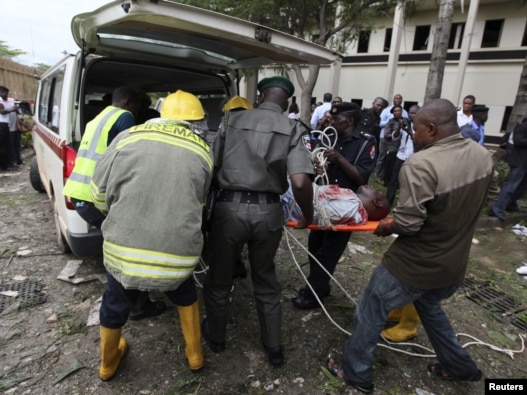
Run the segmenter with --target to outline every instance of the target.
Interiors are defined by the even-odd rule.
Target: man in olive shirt
[[[440,363],[431,364],[428,369],[434,377],[451,380],[478,381],[483,375],[466,351],[459,343],[447,317],[441,307],[441,301],[453,295],[464,279],[474,230],[485,201],[493,171],[493,161],[488,151],[461,136],[457,122],[455,106],[447,100],[437,99],[423,105],[414,118],[414,141],[420,151],[411,156],[402,167],[400,173],[400,195],[397,207],[393,210],[393,222],[381,221],[374,233],[379,236],[386,236],[396,232],[399,236],[384,255],[381,263],[374,271],[369,283],[363,292],[356,310],[353,333],[345,345],[341,364],[332,358],[328,359],[328,368],[334,375],[362,392],[369,393],[373,392],[372,375],[373,354],[390,310],[401,307],[413,302]]]
[[[312,222],[313,213],[311,177],[315,171],[306,145],[309,141],[308,132],[302,125],[283,114],[288,106],[288,99],[294,92],[294,84],[282,77],[265,78],[257,84],[261,93],[258,108],[229,114],[228,124],[216,139],[213,147],[215,163],[214,187],[220,189],[208,235],[209,270],[204,281],[204,297],[207,317],[202,326],[203,336],[213,352],[222,352],[225,348],[227,312],[232,282],[233,265],[241,253],[243,246],[247,242],[254,291],[261,332],[261,340],[272,365],[279,366],[283,364],[283,354],[281,346],[281,291],[275,273],[274,257],[282,235],[284,219],[280,197],[288,188],[287,176],[289,175],[295,198],[302,210],[303,218],[298,227],[303,229]]]

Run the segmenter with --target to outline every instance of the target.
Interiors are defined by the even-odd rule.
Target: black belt
[[[221,190],[218,197],[218,202],[229,202],[238,201],[238,198],[240,203],[247,203],[258,204],[264,201],[269,204],[280,203],[280,196],[278,193],[264,192],[235,191],[232,190]]]

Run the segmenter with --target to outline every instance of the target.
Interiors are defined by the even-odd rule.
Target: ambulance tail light
[[[62,154],[63,160],[63,178],[64,184],[71,174],[73,170],[75,163],[76,155],[76,151],[70,147],[64,145],[62,149],[63,150]],[[66,207],[71,210],[75,210],[73,204],[67,196],[65,198]]]

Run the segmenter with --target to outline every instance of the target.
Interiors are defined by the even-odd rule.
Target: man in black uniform
[[[336,129],[338,136],[336,144],[334,149],[327,149],[324,154],[329,163],[326,170],[330,184],[336,184],[343,188],[347,188],[356,192],[359,186],[367,184],[370,174],[374,168],[376,152],[376,140],[374,136],[360,131],[357,126],[361,119],[361,109],[357,104],[348,102],[332,106],[331,112],[332,120],[332,126]],[[314,230],[308,236],[308,249],[324,267],[332,275],[336,266],[348,243],[351,233],[347,232],[341,232]],[[320,299],[330,294],[330,277],[310,255],[310,270],[308,281]],[[307,287],[300,290],[298,296],[292,299],[293,306],[300,309],[308,309],[315,308],[320,306],[311,290]]]
[[[381,97],[376,97],[372,103],[372,107],[368,108],[362,109],[361,114],[361,120],[357,127],[360,131],[374,136],[378,142],[381,129],[379,125],[381,112],[388,106],[388,101]]]
[[[281,343],[281,291],[275,273],[274,257],[282,235],[284,217],[279,195],[288,189],[287,175],[289,174],[295,198],[302,210],[303,218],[298,227],[303,229],[313,221],[313,194],[311,181],[314,170],[310,155],[305,145],[309,142],[309,135],[303,126],[283,114],[294,91],[293,83],[282,77],[271,77],[259,82],[257,89],[261,92],[258,109],[230,113],[227,126],[220,132],[214,143],[215,175],[212,182],[220,191],[210,226],[208,243],[209,269],[204,282],[204,298],[207,316],[202,325],[203,336],[212,351],[218,353],[225,349],[227,310],[232,282],[233,264],[240,255],[243,245],[247,242],[254,291],[261,332],[261,340],[272,366],[281,366],[284,361]]]

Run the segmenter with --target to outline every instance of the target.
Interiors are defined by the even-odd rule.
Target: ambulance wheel
[[[30,183],[33,188],[40,193],[42,193],[46,192],[44,187],[39,173],[37,157],[36,156],[32,158],[32,159],[29,172]]]
[[[56,196],[53,195],[52,200],[54,220],[56,236],[57,245],[60,252],[65,253],[70,253],[71,251],[69,244],[64,236],[60,227],[59,216],[58,209],[56,201]]]

